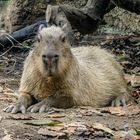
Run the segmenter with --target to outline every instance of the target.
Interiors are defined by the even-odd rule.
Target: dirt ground
[[[20,114],[12,114],[4,113],[2,110],[9,105],[14,103],[17,99],[13,95],[16,91],[18,88],[22,70],[24,60],[28,53],[21,50],[17,52],[13,51],[3,54],[5,51],[1,52],[0,69],[0,140],[37,140],[56,139],[85,140],[96,139],[94,140],[107,139],[123,140],[125,139],[129,140],[140,139],[140,136],[137,134],[140,134],[140,103],[135,106],[133,105],[129,106],[125,108],[105,108],[97,109],[89,107],[81,107],[69,109],[61,109],[49,108],[47,113],[40,114],[28,113],[24,115],[19,113]],[[139,45],[134,44],[134,41],[130,40],[133,38],[125,40],[120,39],[116,41],[106,41],[99,44],[104,48],[111,50],[116,55],[118,60],[123,66],[127,76],[126,76],[129,84],[135,83],[132,75],[136,75],[136,82],[139,83],[140,81],[139,75],[140,71],[140,59],[139,55],[135,55],[140,51]],[[139,91],[140,85],[136,86],[133,85],[133,93],[138,100],[139,97]],[[59,124],[54,124],[56,120]]]

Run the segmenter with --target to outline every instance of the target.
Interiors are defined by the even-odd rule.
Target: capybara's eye
[[[63,27],[64,24],[63,21],[59,21],[58,24],[59,27]]]

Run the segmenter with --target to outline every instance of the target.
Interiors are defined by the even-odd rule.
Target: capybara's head
[[[38,38],[37,47],[39,48],[39,52],[38,53],[41,60],[41,71],[44,75],[45,76],[59,76],[63,74],[67,73],[68,70],[70,66],[71,62],[72,55],[70,47],[70,45],[67,40],[64,32],[63,32],[61,28],[53,26],[47,28],[45,27],[40,28],[38,34]]]

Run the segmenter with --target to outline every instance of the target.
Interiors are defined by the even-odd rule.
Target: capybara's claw
[[[17,103],[17,104],[9,106],[6,108],[2,110],[5,112],[15,114],[19,112],[24,113],[22,114],[26,113],[26,108],[23,104],[19,103]]]
[[[47,107],[48,103],[47,105],[47,99],[44,99],[44,100],[38,103],[31,106],[27,109],[27,111],[33,113],[37,113],[37,112],[41,113],[45,112],[48,106]]]
[[[112,101],[111,106],[113,107],[126,106],[126,101],[125,96],[120,96],[118,97]]]
[[[47,107],[48,106],[44,103],[46,102],[41,101],[43,102],[40,102],[34,105],[30,106],[27,110],[29,112],[33,113],[37,113],[37,112],[41,113],[45,112],[45,111]]]

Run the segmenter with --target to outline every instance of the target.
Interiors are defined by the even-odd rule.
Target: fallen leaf
[[[68,126],[70,127],[67,127],[62,131],[69,134],[72,134],[76,131],[77,127]]]
[[[84,116],[92,116],[93,114],[94,113],[100,116],[106,116],[104,114],[97,110],[92,108],[93,107],[86,107],[80,106],[80,109],[83,109],[81,110],[79,110],[78,114],[79,112]]]
[[[99,110],[103,113],[109,113],[113,115],[122,116],[135,115],[140,113],[140,110],[138,106],[130,105],[126,107],[110,107],[100,108]]]
[[[115,136],[114,135],[113,140],[140,140],[138,137],[134,136],[128,136],[130,135],[124,137],[120,136]]]
[[[58,137],[62,136],[65,136],[66,134],[62,132],[60,132],[49,130],[46,128],[41,128],[38,130],[38,134],[48,136],[57,137],[60,136]]]
[[[109,112],[110,110],[111,114],[115,114],[119,116],[121,116],[125,115],[125,109],[124,111],[122,107],[109,107]]]
[[[57,126],[47,126],[48,130],[56,131],[60,131],[64,129],[66,127],[64,125],[61,125]]]
[[[103,113],[109,113],[114,115],[121,116],[125,115],[125,111],[121,108],[123,107],[108,107],[106,108],[102,108],[99,110]]]
[[[57,120],[53,120],[51,121],[46,125],[51,126],[56,126],[60,124],[61,124],[63,123]]]
[[[140,113],[140,108],[137,106],[131,105],[133,106],[128,106],[126,109],[126,115],[136,115]]]
[[[140,129],[133,129],[135,130],[137,135],[140,135]]]
[[[99,123],[95,123],[92,125],[94,129],[103,130],[103,131],[108,133],[114,135],[114,131],[107,127]]]
[[[45,117],[54,118],[61,118],[65,117],[65,114],[55,113],[53,114],[48,115]]]
[[[21,114],[14,114],[16,115],[13,114],[9,116],[5,119],[19,120],[31,120],[35,119],[35,118],[31,116],[26,114],[27,115]]]
[[[44,125],[53,126],[62,125],[63,123],[57,120],[32,120],[24,123],[28,125],[40,126]]]
[[[93,114],[94,113],[90,110],[81,110],[80,113],[84,116],[92,116]]]
[[[87,129],[86,124],[78,122],[76,122],[72,123],[63,125],[65,126],[64,132],[68,133],[69,134],[73,134],[75,131],[80,130],[86,131]]]
[[[125,79],[129,82],[130,82],[132,87],[139,87],[140,85],[140,76],[138,76],[134,74],[133,75],[125,74]]]

